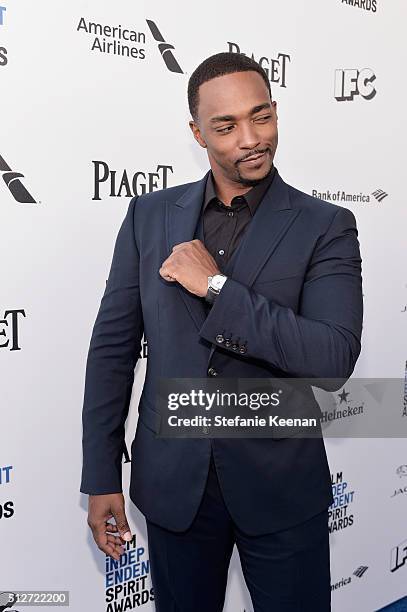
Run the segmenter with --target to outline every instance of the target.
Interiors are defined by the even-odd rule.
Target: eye
[[[271,118],[271,116],[270,114],[255,118],[255,121],[259,122],[264,122]]]
[[[229,131],[234,127],[232,126],[225,126],[227,127],[223,128],[216,130],[218,133],[229,133]]]

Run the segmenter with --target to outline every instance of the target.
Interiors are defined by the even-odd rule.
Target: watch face
[[[224,279],[224,277],[220,275],[215,275],[212,280],[212,285],[215,289],[220,290],[221,286],[222,287]]]

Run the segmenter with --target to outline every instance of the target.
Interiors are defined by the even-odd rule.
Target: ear
[[[189,123],[190,128],[197,142],[199,143],[201,147],[206,148],[208,148],[207,147],[206,143],[201,134],[200,128],[198,124],[193,120],[190,120]]]
[[[275,99],[273,102],[272,100],[272,105],[276,118],[277,122],[278,121],[277,106],[277,102]]]

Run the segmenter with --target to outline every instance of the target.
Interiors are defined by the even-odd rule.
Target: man
[[[211,170],[199,181],[132,198],[117,238],[110,273],[92,334],[87,364],[83,417],[83,466],[81,491],[89,494],[89,523],[100,550],[119,560],[123,541],[131,536],[125,514],[121,475],[125,423],[143,332],[148,342],[147,372],[140,401],[138,427],[132,444],[130,497],[145,516],[156,608],[160,612],[217,612],[223,609],[229,562],[235,543],[255,612],[324,611],[330,610],[330,580],[327,512],[333,501],[330,476],[323,439],[285,435],[266,438],[157,438],[161,417],[154,400],[158,378],[265,378],[280,377],[340,379],[337,389],[350,377],[360,352],[363,310],[360,254],[355,218],[350,210],[318,200],[284,183],[273,163],[278,141],[276,101],[272,101],[268,77],[256,62],[240,54],[220,53],[206,59],[191,75],[188,86],[191,131],[199,144],[207,149]]]

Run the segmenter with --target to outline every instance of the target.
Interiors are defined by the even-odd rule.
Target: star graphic
[[[345,392],[345,388],[340,395],[339,393],[338,396],[340,399],[340,403],[344,402],[347,403],[347,397],[349,394],[349,392]]]

